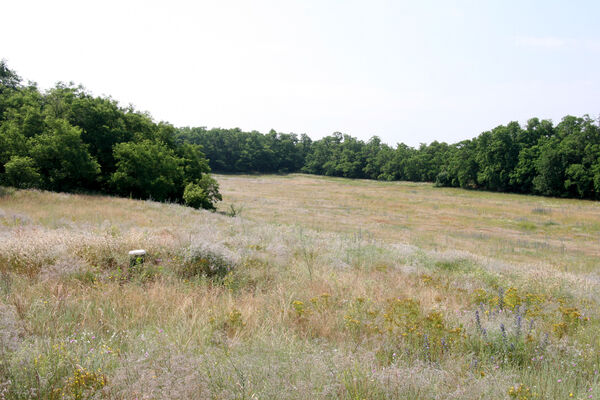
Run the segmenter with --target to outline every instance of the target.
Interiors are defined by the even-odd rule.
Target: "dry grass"
[[[218,176],[226,202],[222,210],[233,204],[244,209],[236,218],[173,205],[96,196],[68,195],[34,191],[15,191],[0,198],[0,399],[43,398],[186,398],[248,399],[260,398],[382,398],[468,399],[511,398],[510,390],[528,398],[586,398],[597,395],[600,344],[597,337],[600,283],[595,268],[600,213],[596,203],[437,189],[422,185],[329,179],[301,176]],[[150,253],[142,265],[130,265],[127,250],[144,247]],[[209,273],[213,267],[229,273],[223,275]]]
[[[536,264],[542,262],[562,270],[594,271],[600,256],[600,206],[598,202],[469,191],[450,188],[434,188],[430,184],[352,180],[293,174],[286,176],[252,176],[226,175],[218,177],[225,200],[220,208],[225,211],[230,204],[243,205],[243,215],[249,219],[302,226],[318,230],[352,235],[360,231],[391,243],[397,242],[412,244],[424,249],[461,250],[497,259]]]

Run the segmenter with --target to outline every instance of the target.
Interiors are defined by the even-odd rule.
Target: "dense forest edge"
[[[136,110],[131,106],[123,108],[112,98],[93,96],[80,86],[61,83],[42,93],[35,83],[24,84],[19,76],[0,61],[0,184],[23,188],[38,188],[56,191],[90,191],[144,199],[179,202],[198,208],[214,209],[217,201],[221,200],[217,182],[209,175],[210,171],[237,173],[282,173],[301,172],[320,175],[393,181],[434,182],[437,186],[588,199],[600,199],[600,124],[587,115],[580,117],[566,116],[555,126],[551,120],[530,119],[523,128],[517,121],[501,125],[472,139],[452,144],[437,141],[414,148],[401,143],[393,147],[383,143],[376,135],[366,142],[338,132],[315,141],[305,134],[281,133],[273,130],[266,134],[231,129],[196,127],[177,128],[166,122],[155,122],[150,115]]]
[[[178,141],[178,130],[169,123],[155,123],[149,114],[137,111],[131,106],[124,108],[110,97],[94,97],[81,86],[60,83],[46,92],[41,92],[35,83],[23,84],[21,78],[1,60],[0,65],[0,184],[22,188],[39,188],[54,191],[80,191],[111,194],[142,199],[179,202],[196,208],[215,209],[215,203],[222,199],[216,181],[209,175],[210,167],[200,145]]]
[[[437,141],[414,148],[401,143],[392,148],[375,136],[366,142],[338,132],[313,142],[307,135],[286,134],[273,131],[266,134],[229,129],[183,128],[178,130],[178,140],[183,143],[191,143],[201,145],[212,169],[221,172],[245,173],[249,172],[272,173],[300,172],[329,176],[396,181],[434,182],[438,186],[561,197],[600,199],[600,128],[597,122],[586,115],[582,117],[566,116],[557,126],[548,120],[531,118],[523,128],[515,121],[482,133],[475,138],[452,144]]]

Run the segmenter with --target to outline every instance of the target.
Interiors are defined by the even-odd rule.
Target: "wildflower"
[[[534,320],[533,318],[531,319],[530,320],[528,332],[528,334],[531,334],[533,329]]]
[[[295,311],[299,317],[303,315],[305,312],[306,311],[305,308],[304,302],[298,300],[294,300],[296,301],[293,301],[292,305]]]
[[[522,319],[521,315],[517,313],[516,321],[515,322],[516,328],[516,332],[515,334],[517,338],[520,337],[522,321]],[[518,310],[517,311],[518,313]]]

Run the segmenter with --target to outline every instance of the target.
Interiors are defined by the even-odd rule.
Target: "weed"
[[[218,248],[204,245],[197,247],[192,247],[188,248],[183,258],[183,261],[178,269],[178,273],[181,278],[187,279],[204,276],[210,278],[224,278],[229,272],[235,268],[235,262],[222,251]]]

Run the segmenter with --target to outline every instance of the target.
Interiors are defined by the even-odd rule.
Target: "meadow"
[[[600,398],[599,294],[600,206],[597,202],[436,188],[428,184],[366,181],[295,174],[287,175],[215,175],[224,198],[216,213],[170,204],[119,198],[0,188],[0,399],[562,399]],[[127,251],[141,247],[149,252],[145,259],[130,260]]]

